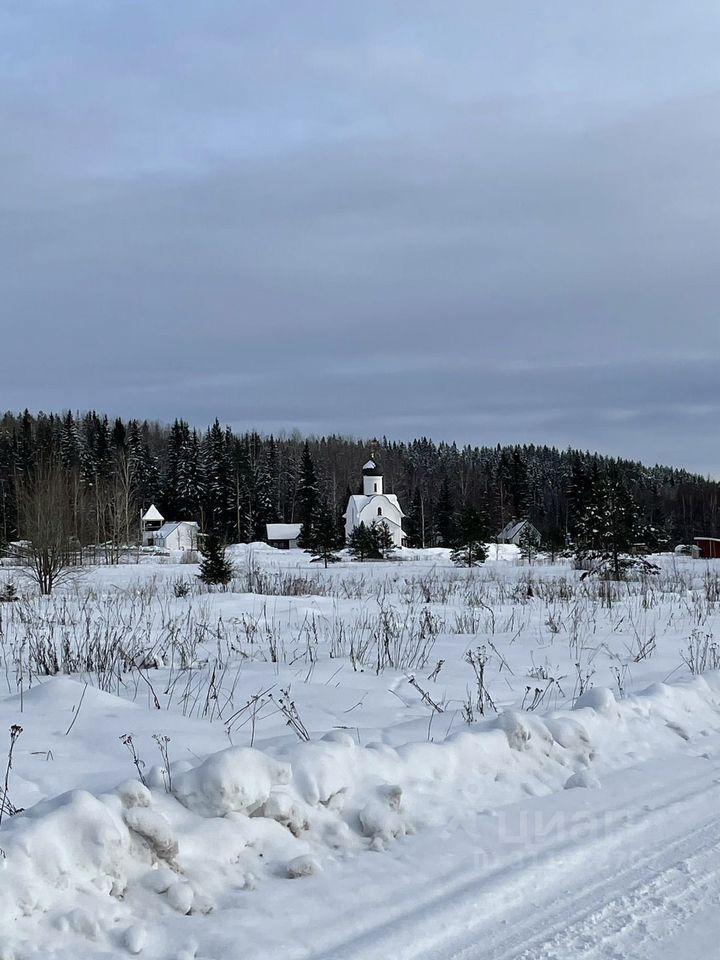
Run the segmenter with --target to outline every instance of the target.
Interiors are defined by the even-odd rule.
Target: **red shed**
[[[700,548],[700,553],[702,558],[707,559],[720,558],[720,538],[710,537],[694,537],[695,544]]]

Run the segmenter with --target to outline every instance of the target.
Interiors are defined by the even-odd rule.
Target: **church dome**
[[[370,476],[382,476],[382,471],[379,465],[373,459],[369,459],[364,465],[362,470],[363,476],[367,477]]]

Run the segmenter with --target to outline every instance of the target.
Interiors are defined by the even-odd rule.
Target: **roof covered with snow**
[[[165,538],[174,532],[178,527],[192,527],[196,529],[199,529],[198,523],[194,521],[174,521],[164,523],[154,536],[161,538]]]
[[[266,523],[267,538],[269,541],[278,540],[296,540],[300,534],[301,527],[301,523]]]
[[[514,541],[520,534],[527,527],[531,535],[538,535],[537,529],[527,518],[520,521],[510,521],[503,529],[498,536],[501,541],[510,542]]]
[[[405,516],[398,502],[397,494],[385,494],[359,495],[355,494],[350,496],[349,504],[352,502],[358,514],[359,514],[368,506],[375,502],[386,501],[390,502],[399,512],[401,516]]]
[[[382,476],[382,471],[378,463],[371,458],[363,465],[362,472],[364,476]]]
[[[142,517],[142,521],[159,521],[161,522],[165,519],[153,503]]]
[[[509,523],[502,531],[501,535],[509,540],[516,536],[523,528],[527,522],[526,520],[521,520],[523,521]]]

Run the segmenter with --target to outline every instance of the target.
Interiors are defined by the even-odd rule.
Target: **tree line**
[[[586,451],[534,445],[462,446],[421,438],[408,443],[379,438],[371,442],[336,435],[304,438],[298,433],[276,436],[237,432],[217,421],[202,431],[179,419],[170,425],[147,421],[111,419],[99,412],[49,414],[24,412],[0,416],[0,544],[28,536],[30,489],[55,483],[54,510],[61,499],[73,537],[81,544],[103,543],[112,552],[137,538],[140,513],[154,502],[167,519],[194,519],[223,542],[263,540],[267,522],[302,522],[307,543],[325,542],[329,551],[342,537],[342,516],[350,493],[361,492],[361,466],[374,453],[383,467],[386,489],[397,494],[406,516],[404,527],[410,546],[457,545],[470,510],[477,511],[491,540],[511,519],[529,518],[552,549],[592,535],[589,517],[600,509],[609,484],[633,518],[633,536],[653,545],[689,541],[698,534],[714,535],[718,528],[718,483],[685,470],[602,456]]]

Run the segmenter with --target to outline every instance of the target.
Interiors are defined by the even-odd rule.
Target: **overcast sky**
[[[215,416],[240,428],[445,439],[476,443],[533,441],[590,448],[720,474],[720,68],[720,7],[717,2],[532,0],[361,0],[2,0],[0,12],[0,408],[99,408],[115,414],[206,423]]]

